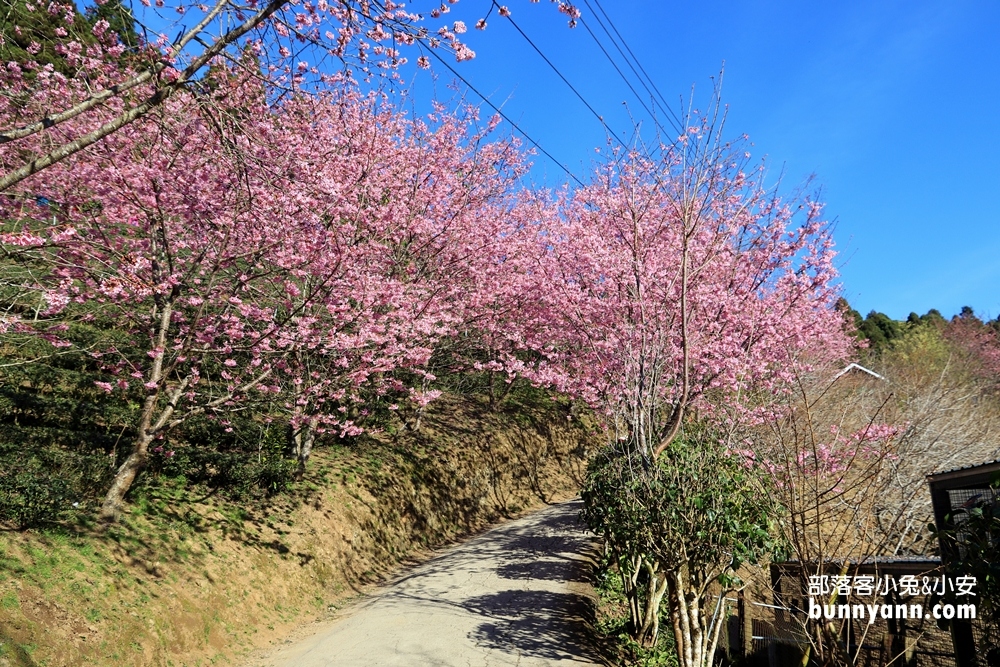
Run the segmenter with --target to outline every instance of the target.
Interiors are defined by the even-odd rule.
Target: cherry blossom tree
[[[425,367],[435,349],[480,321],[485,297],[505,291],[501,257],[509,248],[503,241],[509,213],[518,205],[517,180],[526,168],[517,143],[509,140],[487,141],[487,137],[497,129],[496,116],[479,128],[476,110],[468,107],[452,115],[440,107],[427,118],[407,122],[397,113],[385,113],[377,123],[358,123],[351,132],[342,132],[340,145],[329,144],[327,159],[344,160],[343,169],[356,170],[357,178],[346,180],[365,205],[354,215],[364,217],[367,235],[358,241],[373,255],[369,265],[380,282],[383,300],[392,304],[392,326],[384,329],[385,337],[375,341],[382,350],[393,350],[393,356],[385,356],[366,375],[368,393],[381,396],[396,409],[406,402],[421,408],[441,392],[430,388],[436,378]],[[325,355],[297,353],[296,360],[325,379],[310,385],[307,391],[298,386],[293,431],[294,445],[301,467],[306,461],[318,427],[324,422],[316,408],[327,400],[333,378],[341,377]],[[342,346],[356,356],[369,354],[365,345]],[[405,369],[411,383],[400,382],[398,369]],[[338,398],[346,388],[337,389]]]
[[[160,31],[126,55],[126,46],[114,33],[105,19],[95,23],[92,36],[78,34],[76,8],[73,2],[27,3],[28,11],[62,16],[66,27],[60,28],[63,41],[54,47],[74,74],[64,78],[67,93],[48,106],[10,115],[0,127],[0,144],[19,144],[42,135],[44,142],[30,141],[3,164],[0,192],[5,192],[31,175],[75,154],[150,113],[177,94],[197,94],[208,69],[223,61],[286,91],[300,91],[313,84],[323,90],[346,69],[367,78],[380,74],[390,76],[406,59],[401,48],[449,50],[459,62],[475,58],[475,53],[460,38],[467,29],[462,21],[447,21],[445,16],[456,1],[443,2],[426,17],[393,0],[249,0],[243,3],[221,0],[211,2],[175,0],[139,0],[162,23],[180,28],[173,41]],[[10,62],[0,69],[0,85],[14,97],[34,94],[34,77],[24,78],[24,71],[41,74],[43,80],[53,75],[53,68],[30,61],[22,63]],[[553,0],[574,25],[580,11],[564,0]],[[28,53],[38,53],[42,47],[31,44]],[[420,57],[422,67],[429,63],[425,55]],[[72,132],[63,127],[72,121]],[[0,34],[0,52],[5,46]],[[509,16],[506,6],[499,11]]]
[[[763,186],[764,170],[751,171],[742,145],[722,142],[720,120],[693,125],[673,146],[663,146],[658,160],[639,150],[613,156],[588,186],[563,195],[537,228],[533,326],[523,332],[545,355],[548,366],[559,366],[564,385],[595,403],[612,417],[618,435],[654,457],[660,453],[680,429],[688,408],[711,412],[721,419],[766,412],[766,401],[759,405],[761,391],[777,391],[795,377],[793,369],[807,365],[810,359],[846,358],[853,348],[844,333],[842,315],[833,308],[836,293],[833,245],[820,204],[807,198],[784,201]]]
[[[344,412],[364,384],[384,380],[393,369],[424,366],[435,341],[462,316],[464,288],[454,279],[484,244],[487,212],[496,208],[519,167],[517,152],[509,142],[488,143],[484,137],[496,124],[470,131],[471,118],[439,113],[428,122],[409,121],[375,95],[361,96],[354,87],[272,103],[261,81],[233,69],[217,69],[199,96],[171,99],[147,122],[124,127],[87,152],[35,174],[29,185],[44,198],[11,197],[0,200],[0,216],[9,227],[1,240],[16,259],[46,268],[21,286],[35,297],[22,299],[18,309],[41,314],[39,321],[6,320],[7,326],[38,332],[47,318],[71,318],[77,305],[98,304],[102,318],[133,335],[133,354],[119,348],[97,351],[110,379],[98,385],[108,392],[142,388],[143,399],[131,453],[118,470],[101,512],[113,519],[135,477],[148,463],[150,444],[194,414],[222,412],[285,392],[293,428],[304,433],[298,454],[304,465],[310,433],[326,425],[351,434],[359,429]],[[417,389],[413,400],[429,400]]]
[[[723,119],[719,111],[703,120],[691,120],[684,136],[658,150],[615,153],[591,184],[561,198],[557,214],[548,218],[539,242],[537,304],[545,326],[525,333],[543,353],[545,364],[558,369],[566,387],[591,401],[608,415],[611,437],[643,464],[632,468],[636,476],[653,467],[685,429],[710,423],[723,440],[740,427],[774,418],[778,411],[773,397],[785,391],[797,372],[818,361],[848,357],[852,348],[837,310],[832,242],[818,203],[805,197],[784,202],[763,184],[763,169],[749,170],[745,147],[722,140]],[[727,582],[696,555],[668,558],[657,554],[660,534],[654,525],[620,540],[597,507],[588,507],[596,531],[604,533],[626,580],[645,576],[645,586],[633,589],[642,620],[632,629],[645,644],[655,642],[659,597],[667,599],[679,655],[684,667],[710,666],[714,611],[705,593],[712,580]],[[628,495],[635,484],[623,478],[621,492]],[[720,571],[732,576],[732,562]],[[624,505],[644,503],[635,496]]]
[[[966,307],[961,314],[955,316],[942,329],[944,337],[964,356],[971,362],[971,366],[978,367],[978,380],[982,381],[991,388],[996,388],[1000,375],[1000,338],[996,329],[977,318],[970,308]]]

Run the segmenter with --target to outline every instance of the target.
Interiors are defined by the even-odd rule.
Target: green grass
[[[0,597],[0,607],[6,610],[19,609],[20,607],[20,603],[19,598],[15,592],[11,591]]]
[[[466,443],[468,433],[500,433],[515,421],[503,413],[479,411],[467,401],[443,404],[433,422],[428,415],[428,433],[418,437],[407,430],[397,438],[369,436],[317,449],[305,479],[294,483],[283,495],[239,499],[176,476],[137,485],[128,498],[130,507],[118,525],[105,526],[83,511],[57,525],[28,531],[0,533],[0,610],[23,624],[17,639],[37,643],[34,664],[57,652],[45,627],[25,627],[19,605],[29,606],[38,594],[68,610],[82,625],[92,624],[82,663],[124,667],[140,660],[131,647],[135,641],[154,651],[156,664],[165,664],[176,642],[179,617],[195,636],[193,643],[223,640],[229,648],[250,645],[246,638],[327,608],[346,584],[335,564],[303,556],[318,553],[325,540],[308,536],[317,515],[311,510],[292,517],[297,508],[311,504],[332,520],[365,522],[351,528],[355,535],[376,525],[352,547],[385,563],[407,555],[417,543],[435,547],[496,517],[460,514],[475,503],[434,504],[432,500],[450,492],[463,501],[471,488],[455,481],[449,473],[459,469],[477,471],[482,462]],[[270,572],[292,572],[280,558],[311,569],[312,576],[296,601],[284,600],[255,605],[255,589],[268,586]],[[418,498],[419,526],[411,531],[401,520],[413,497]],[[187,582],[208,576],[224,595],[205,598],[206,587],[188,588]],[[237,569],[248,577],[236,588],[227,586],[227,573]],[[369,569],[369,559],[359,580],[376,580],[385,572]],[[276,539],[292,551],[280,554],[270,545]],[[20,597],[10,590],[9,580],[21,581]],[[180,664],[193,664],[197,658],[172,656]],[[457,413],[461,428],[453,433],[449,428]],[[246,614],[254,615],[255,627],[244,626]],[[214,662],[206,646],[201,663]],[[239,618],[226,611],[235,608],[247,613]],[[236,553],[217,547],[236,543]],[[510,503],[519,509],[528,497]]]

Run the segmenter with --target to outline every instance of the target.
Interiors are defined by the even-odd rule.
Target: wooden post
[[[752,605],[747,603],[744,590],[739,590],[737,598],[737,607],[740,626],[740,657],[744,659],[751,655],[753,651],[753,632]]]
[[[978,667],[976,646],[971,621],[955,619],[949,624],[955,651],[956,667]],[[934,512],[936,525],[939,531],[955,528],[953,522],[948,520],[951,509],[951,503],[947,489],[944,484],[937,484],[931,480],[930,485],[932,504]],[[940,539],[939,544],[944,571],[949,574],[954,574],[950,565],[955,556],[953,545],[949,539]]]

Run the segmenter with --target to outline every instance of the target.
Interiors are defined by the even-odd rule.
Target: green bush
[[[782,551],[773,526],[779,511],[769,491],[769,479],[742,457],[731,452],[710,429],[690,426],[684,435],[674,440],[656,459],[626,441],[613,443],[592,459],[581,495],[584,502],[583,521],[604,540],[610,557],[621,574],[630,616],[630,633],[643,646],[652,648],[658,644],[662,600],[670,601],[666,608],[677,610],[683,605],[696,612],[688,614],[690,624],[701,623],[700,631],[708,633],[713,626],[715,610],[706,591],[715,584],[725,593],[740,585],[736,573],[744,563],[755,564]],[[715,648],[701,644],[701,653],[692,660],[695,667],[709,665]]]
[[[10,522],[22,529],[38,526],[58,521],[72,505],[74,494],[69,484],[64,479],[40,470],[22,469],[8,470],[0,472],[0,519]]]
[[[156,486],[157,477],[184,478],[194,484],[203,484],[235,500],[272,496],[286,491],[294,478],[295,462],[286,452],[286,427],[280,423],[262,424],[251,419],[236,419],[224,422],[205,418],[195,419],[152,447],[150,463],[140,482],[140,486]]]

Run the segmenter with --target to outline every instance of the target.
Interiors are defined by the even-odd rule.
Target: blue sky
[[[707,101],[714,77],[725,62],[723,97],[730,109],[727,125],[732,136],[749,133],[756,156],[766,156],[770,172],[789,191],[814,174],[836,228],[845,296],[862,314],[876,308],[898,319],[935,308],[950,316],[966,304],[993,318],[1000,314],[1000,215],[995,200],[1000,197],[1000,116],[1000,50],[996,49],[1000,3],[985,0],[836,2],[825,3],[784,0],[717,0],[693,4],[668,1],[602,0],[603,7],[666,99],[677,107],[695,86],[695,102]],[[453,66],[578,176],[585,176],[593,164],[595,147],[605,145],[605,129],[510,24],[493,10],[486,32],[471,27],[489,8],[487,0],[462,0],[431,26],[462,19],[470,26],[466,38],[478,58]],[[653,124],[582,25],[571,30],[551,3],[506,0],[516,22],[621,136],[632,128],[622,101],[649,131]],[[434,76],[422,72],[412,79],[414,97],[455,95],[447,86],[455,77],[435,63]],[[552,185],[566,179],[564,173],[540,155],[533,178]],[[583,18],[617,58],[590,10],[580,1]],[[421,11],[433,5],[418,1],[410,6]]]

